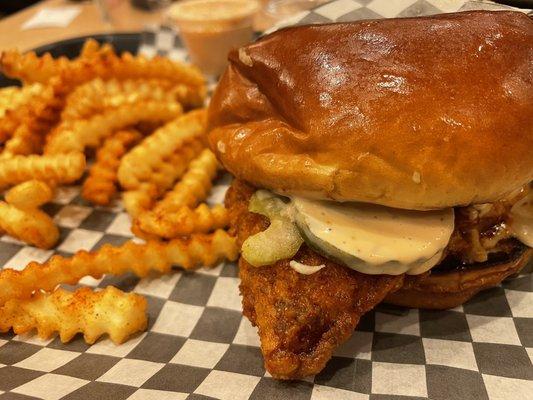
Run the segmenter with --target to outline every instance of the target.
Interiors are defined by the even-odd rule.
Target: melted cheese
[[[453,209],[423,212],[393,209],[381,206],[358,203],[340,203],[293,198],[292,202],[297,212],[297,221],[312,243],[331,256],[338,259],[357,271],[368,274],[420,274],[428,270],[440,261],[444,249],[447,245],[454,228],[454,216]]]
[[[509,226],[514,236],[523,243],[529,247],[533,247],[533,191],[529,191],[528,195],[513,205],[510,216],[511,218]]]

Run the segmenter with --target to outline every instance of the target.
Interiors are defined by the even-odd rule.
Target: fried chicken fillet
[[[289,266],[289,260],[282,260],[271,266],[253,267],[241,257],[239,261],[241,283],[240,290],[243,297],[243,313],[258,329],[266,369],[277,379],[296,379],[315,374],[322,370],[337,346],[347,340],[363,315],[382,301],[387,294],[400,288],[403,283],[403,275],[396,276],[363,274],[330,261],[315,252],[304,244],[294,258],[299,262],[311,265],[326,264],[325,268],[311,275],[299,274]],[[232,232],[237,236],[239,245],[248,237],[267,228],[269,224],[268,218],[248,211],[249,200],[256,189],[239,180],[235,180],[227,193],[225,202],[230,214]]]

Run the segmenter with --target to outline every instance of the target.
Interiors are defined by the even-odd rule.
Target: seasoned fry
[[[50,217],[45,213],[38,209],[19,209],[0,200],[0,228],[8,234],[22,241],[43,249],[48,249],[54,246],[59,237],[59,230]]]
[[[101,141],[108,137],[114,132],[118,130],[137,123],[141,121],[168,121],[178,116],[182,111],[182,107],[176,102],[164,103],[148,101],[142,101],[132,104],[125,104],[114,109],[110,109],[101,114],[98,114],[87,120],[81,120],[59,128],[53,133],[45,147],[45,154],[53,154],[68,153],[74,151],[84,151],[86,147],[96,147],[100,145]]]
[[[85,156],[81,153],[71,153],[67,154],[54,156],[40,156],[36,155],[24,156],[15,156],[11,159],[0,160],[0,188],[34,179],[58,184],[65,183],[72,183],[81,177],[84,171],[86,163]]]
[[[158,165],[154,166],[154,170],[151,170],[145,166],[137,166],[142,173],[137,175],[146,181],[136,183],[135,189],[124,192],[122,197],[124,206],[129,215],[135,218],[142,212],[151,209],[156,200],[167,190],[172,187],[173,183],[183,175],[187,169],[189,163],[194,157],[200,153],[204,146],[199,140],[195,140],[177,151],[167,160]]]
[[[53,190],[47,183],[37,180],[31,180],[22,183],[12,188],[6,193],[5,198],[6,202],[19,208],[37,208],[53,199]]]
[[[130,104],[142,101],[178,102],[188,108],[202,106],[205,95],[201,88],[192,88],[186,85],[179,84],[166,80],[143,80],[139,79],[122,81],[115,79],[107,81],[97,78],[78,87],[67,97],[65,107],[62,113],[62,120],[74,120],[87,118],[95,114],[100,113],[109,108],[114,108],[126,104]]]
[[[137,217],[143,212],[150,209],[153,203],[158,195],[158,189],[154,184],[150,183],[143,183],[138,189],[124,192],[122,194],[122,199],[123,205],[127,213],[133,218]]]
[[[36,83],[31,85],[26,85],[22,87],[11,86],[11,87],[0,88],[0,118],[4,117],[7,111],[28,103],[32,98],[40,93],[44,90],[44,86],[40,84]]]
[[[71,63],[60,72],[63,80],[78,84],[100,77],[106,80],[114,78],[122,80],[129,79],[161,79],[196,87],[205,85],[205,80],[200,71],[195,67],[166,58],[157,56],[151,59],[147,59],[142,56],[135,56],[127,52],[118,56],[110,45],[99,46],[92,44],[88,44],[77,62]]]
[[[201,201],[205,200],[210,191],[219,166],[217,159],[211,150],[205,149],[198,158],[192,161],[188,170],[180,181],[174,187],[171,191],[167,193],[162,201],[157,204],[154,211],[161,213],[177,211],[183,207],[194,207]]]
[[[125,188],[130,190],[135,189],[140,185],[140,182],[146,181],[157,166],[170,157],[185,144],[203,136],[206,126],[206,110],[195,110],[184,115],[166,124],[133,148],[121,161],[118,173],[119,183]]]
[[[212,186],[212,182],[217,172],[219,166],[215,156],[209,149],[205,149],[197,158],[192,161],[187,172],[171,191],[166,194],[163,200],[156,204],[153,211],[145,211],[138,213],[133,225],[133,231],[138,237],[149,238],[154,237],[171,238],[196,232],[204,233],[216,229],[225,227],[229,221],[225,208],[221,206],[216,206],[211,210],[205,203],[194,209],[190,209],[206,198]]]
[[[82,333],[86,342],[91,345],[104,334],[108,334],[111,340],[117,344],[124,343],[132,334],[145,330],[147,325],[146,306],[146,301],[142,296],[132,293],[125,293],[114,287],[110,286],[101,291],[95,292],[88,288],[82,288],[72,292],[59,288],[50,294],[38,291],[30,298],[25,300],[11,299],[0,309],[0,332],[6,332],[11,329],[17,334],[24,334],[36,329],[39,337],[43,339],[48,339],[57,331],[63,343],[69,342],[78,333]]]
[[[223,205],[216,205],[211,209],[206,204],[202,204],[194,210],[187,207],[183,207],[174,212],[159,212],[149,211],[141,213],[134,221],[132,231],[138,236],[145,239],[156,238],[163,238],[170,239],[194,233],[204,233],[226,227],[229,221],[228,215],[227,211]]]
[[[93,40],[87,40],[79,58],[69,61],[63,58],[55,60],[48,56],[38,57],[31,53],[22,54],[16,51],[5,51],[0,58],[0,69],[8,76],[30,82],[50,82],[59,77],[64,93],[83,83],[99,77],[105,80],[114,78],[122,80],[129,79],[161,79],[183,84],[193,87],[200,87],[205,85],[205,80],[198,68],[162,57],[156,57],[149,60],[141,56],[134,56],[130,53],[116,54],[112,46],[105,44],[101,46]]]
[[[22,136],[27,135],[26,130],[31,133],[42,134],[48,130],[52,125],[56,123],[59,115],[60,103],[57,98],[53,87],[49,86],[43,86],[39,84],[24,87],[21,91],[19,101],[9,107],[0,118],[0,143],[14,135]],[[16,131],[22,128],[22,134]]]
[[[8,159],[18,155],[29,155],[38,153],[42,150],[44,143],[44,136],[42,130],[31,130],[28,125],[22,124],[14,131],[12,136],[5,144],[4,150],[0,155],[0,159]]]
[[[82,194],[83,198],[95,204],[102,205],[107,205],[116,193],[117,189],[116,185],[117,181],[117,172],[120,161],[122,157],[132,145],[141,139],[142,135],[138,132],[134,130],[125,130],[116,133],[105,141],[103,145],[98,151],[96,155],[96,162],[90,169],[89,176],[85,181],[82,188]]]
[[[0,56],[0,69],[5,75],[19,79],[26,83],[33,83],[35,82],[46,83],[49,79],[58,74],[69,65],[70,61],[65,57],[53,58],[48,52],[41,56],[37,56],[35,52],[28,52],[23,54],[16,50],[5,50]]]
[[[10,86],[8,87],[0,88],[0,118],[4,115],[6,110],[12,107],[12,104],[18,96],[21,91],[21,88],[16,86]]]
[[[105,245],[95,252],[80,251],[70,258],[55,256],[43,264],[32,262],[21,271],[10,269],[3,269],[0,273],[0,305],[4,304],[10,299],[28,299],[34,291],[39,290],[51,291],[59,284],[76,284],[84,275],[99,278],[104,274],[120,275],[130,271],[141,277],[147,276],[150,271],[156,271],[160,273],[169,273],[173,265],[188,269],[192,269],[204,266],[209,267],[225,259],[235,260],[239,252],[234,238],[222,230],[218,230],[211,234],[198,234],[185,238],[175,239],[169,242],[150,241],[144,244],[139,244],[129,241],[119,247]]]

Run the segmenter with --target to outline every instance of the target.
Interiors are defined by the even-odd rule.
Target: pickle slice
[[[273,219],[283,218],[288,205],[284,202],[278,197],[272,193],[266,190],[257,190],[252,196],[249,202],[249,211],[263,215],[267,217],[272,220]]]
[[[247,262],[256,267],[270,265],[282,259],[292,258],[296,253],[303,242],[303,240],[295,223],[291,221],[289,216],[290,206],[279,197],[269,191],[263,190],[258,190],[251,198],[249,204],[249,211],[263,215],[269,218],[271,222],[270,226],[266,230],[249,237],[242,245],[242,255]]]
[[[287,219],[274,219],[266,230],[249,237],[242,245],[242,255],[247,262],[256,267],[270,265],[280,260],[291,258],[295,255],[303,242],[303,240],[295,224]]]

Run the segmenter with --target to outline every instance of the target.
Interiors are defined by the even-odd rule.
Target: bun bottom
[[[395,292],[388,294],[383,302],[406,307],[428,309],[448,309],[461,305],[482,290],[496,286],[508,277],[519,272],[529,262],[533,255],[533,250],[520,244],[514,252],[508,255],[502,260],[481,263],[467,268],[457,268],[447,271],[432,273],[428,275],[414,276],[406,276],[403,287]]]

